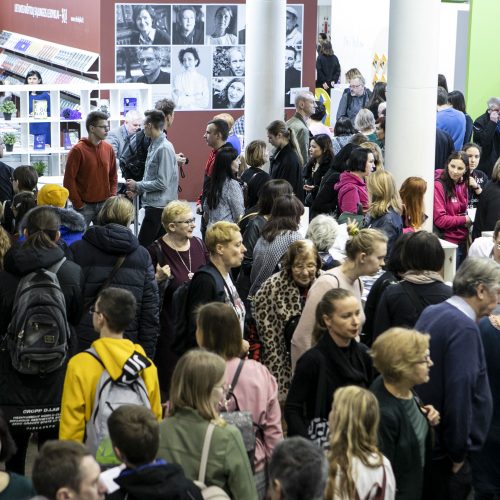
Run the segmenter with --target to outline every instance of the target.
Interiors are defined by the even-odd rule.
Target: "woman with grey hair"
[[[333,246],[338,233],[338,223],[333,217],[325,214],[320,214],[311,220],[305,237],[310,240],[315,244],[322,261],[322,270],[326,271],[340,265],[339,261],[333,259],[332,255],[329,253],[329,249]]]
[[[354,126],[357,131],[363,134],[367,137],[369,141],[378,143],[378,139],[375,130],[376,127],[375,120],[373,113],[367,108],[362,108],[357,114],[354,122]]]

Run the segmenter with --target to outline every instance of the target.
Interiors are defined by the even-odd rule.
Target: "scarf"
[[[440,282],[444,283],[444,279],[438,272],[432,271],[421,271],[419,272],[411,270],[403,274],[402,276],[404,280],[414,284],[429,284],[435,282]]]

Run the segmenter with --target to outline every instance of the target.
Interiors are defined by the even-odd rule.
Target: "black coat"
[[[308,193],[312,194],[312,202],[316,197],[319,191],[322,180],[325,175],[329,170],[333,161],[333,157],[327,157],[325,154],[318,167],[314,173],[314,175],[312,171],[314,166],[315,166],[316,160],[311,158],[306,164],[303,169],[303,173],[304,183],[310,185],[314,185],[314,189]]]
[[[414,300],[408,294],[400,283],[392,284],[386,288],[376,308],[375,319],[373,327],[373,340],[388,329],[396,326],[408,328],[413,328],[417,321],[421,311],[429,305],[437,304],[446,300],[452,296],[452,291],[451,287],[439,281],[426,284],[417,284],[406,282],[420,299],[421,303],[415,304]]]
[[[341,70],[340,64],[337,56],[333,55],[328,56],[323,54],[319,54],[316,61],[316,69],[317,73],[316,84],[316,88],[323,88],[323,83],[326,83],[328,85],[328,89],[332,88],[332,82],[335,83],[337,82],[340,76]]]
[[[422,500],[429,497],[425,493],[428,487],[427,482],[428,472],[430,465],[430,456],[432,448],[432,433],[429,427],[425,445],[424,468],[420,467],[421,462],[420,451],[416,434],[404,408],[398,399],[389,393],[383,384],[383,380],[380,376],[373,383],[370,389],[378,399],[380,409],[379,446],[380,450],[391,463],[396,481],[396,500]]]
[[[61,368],[43,377],[21,374],[13,369],[8,351],[0,349],[0,388],[0,406],[9,414],[8,408],[16,406],[21,407],[35,407],[39,405],[59,406],[62,394],[62,390],[66,368],[66,363]],[[65,254],[59,246],[52,249],[38,249],[28,248],[16,245],[7,252],[4,262],[5,270],[0,273],[0,336],[5,334],[11,318],[15,294],[20,278],[41,267],[49,267],[61,259]],[[82,299],[83,277],[81,267],[67,259],[56,273],[65,299],[68,322],[73,326],[77,325],[80,319],[82,311]],[[70,353],[72,348],[72,343],[70,339]]]
[[[127,469],[121,472],[119,476],[114,480],[121,488],[105,497],[109,500],[141,500],[145,499],[152,500],[202,500],[200,489],[194,485],[194,483],[186,478],[181,467],[176,464],[161,461],[141,467],[137,469]]]
[[[275,153],[270,159],[270,174],[272,179],[283,179],[288,181],[292,186],[294,194],[303,202],[303,187],[302,170],[298,156],[290,144],[286,144],[281,150],[275,152]]]
[[[83,270],[85,282],[84,287],[84,303],[94,302],[98,292],[109,276],[119,256],[126,255],[124,262],[109,285],[126,289],[132,292],[137,301],[137,308],[136,317],[125,331],[125,338],[141,345],[144,349],[148,357],[153,358],[159,331],[159,297],[150,255],[144,247],[140,246],[137,237],[125,227],[117,224],[108,224],[104,226],[91,226],[86,232],[81,240],[73,243],[70,247],[74,262],[78,263]],[[77,328],[80,350],[87,349],[93,341],[98,338],[98,334],[94,331],[90,314],[85,314]]]
[[[496,161],[500,156],[500,134],[495,123],[491,121],[489,117],[490,116],[487,112],[477,118],[473,125],[473,136],[474,142],[481,146],[482,150],[481,156],[478,168],[484,172],[490,177],[492,172],[493,167]]]
[[[257,205],[262,187],[271,178],[269,174],[260,168],[254,167],[250,167],[241,175],[241,181],[247,184],[247,197],[245,209]]]
[[[493,231],[496,223],[500,218],[500,183],[490,181],[486,186],[480,196],[475,218],[472,236],[476,238],[481,236],[482,231]]]
[[[322,213],[333,214],[337,211],[338,205],[338,193],[334,188],[335,184],[339,181],[341,173],[331,168],[324,174],[317,193],[312,204],[310,211],[310,218],[312,219],[317,215]]]
[[[298,360],[285,405],[284,415],[288,426],[288,436],[299,435],[307,438],[307,427],[313,418],[327,418],[331,409],[334,393],[337,388],[349,385],[357,385],[367,388],[373,380],[373,374],[372,361],[366,346],[353,340],[347,348],[339,348],[326,332],[316,345],[304,353]],[[349,374],[340,366],[339,359],[343,360],[356,370],[356,376]]]

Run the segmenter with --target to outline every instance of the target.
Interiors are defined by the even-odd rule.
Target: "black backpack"
[[[139,181],[143,179],[145,169],[145,165],[149,147],[151,140],[145,135],[144,130],[140,129],[135,133],[133,135],[129,136],[119,160],[120,167],[124,179],[132,179],[136,181]]]
[[[191,286],[195,279],[195,277],[201,273],[209,274],[214,280],[216,287],[216,297],[213,301],[221,302],[225,302],[226,292],[225,294],[226,285],[225,281],[219,271],[214,267],[210,265],[206,265],[198,269],[194,275],[192,280],[187,281],[177,288],[173,294],[172,301],[174,339],[172,347],[175,353],[180,356],[193,347],[191,344],[189,327],[192,310],[190,299],[190,292]]]
[[[8,327],[7,333],[8,347],[14,369],[23,374],[34,375],[43,375],[54,371],[61,367],[67,358],[68,348],[68,343],[71,333],[67,318],[65,299],[56,274],[67,258],[63,258],[47,269],[41,268],[24,276],[19,282],[15,296],[11,322]]]

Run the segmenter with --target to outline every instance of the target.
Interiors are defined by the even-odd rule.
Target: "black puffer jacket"
[[[130,290],[137,300],[137,307],[136,318],[125,331],[125,337],[142,346],[148,357],[153,358],[159,329],[159,297],[150,255],[144,247],[140,246],[137,237],[125,227],[117,224],[108,224],[104,226],[91,226],[86,232],[81,240],[74,243],[69,247],[73,260],[81,266],[84,274],[84,303],[95,301],[97,293],[109,276],[119,256],[126,255],[125,260],[109,285]],[[79,341],[79,350],[86,350],[92,342],[98,338],[98,334],[94,331],[90,314],[85,314],[77,328],[77,333]]]
[[[10,356],[7,350],[0,350],[0,388],[0,406],[10,416],[10,408],[43,405],[59,406],[66,367],[66,363],[59,369],[42,377],[21,374],[13,369],[10,360]],[[39,249],[27,248],[17,244],[7,252],[4,262],[5,270],[0,273],[0,336],[5,334],[12,315],[13,302],[20,278],[41,267],[50,267],[64,256],[63,250],[58,247],[51,249]],[[82,298],[83,276],[80,267],[73,262],[67,260],[61,266],[57,273],[60,285],[65,298],[68,322],[75,327],[80,320],[82,309]]]

